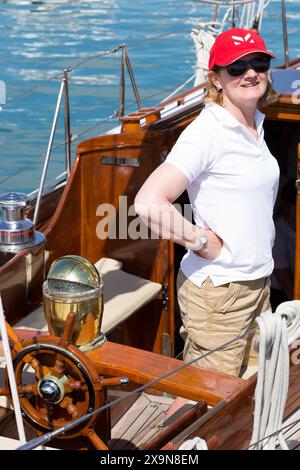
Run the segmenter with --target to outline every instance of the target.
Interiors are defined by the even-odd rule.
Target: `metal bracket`
[[[162,351],[163,355],[168,357],[172,357],[172,353],[171,338],[170,334],[166,333],[163,333],[162,336]]]
[[[30,251],[25,257],[25,262],[26,282],[26,301],[30,301],[31,292],[32,278],[32,265],[33,263],[32,254]]]
[[[162,287],[162,305],[164,310],[168,310],[169,304],[169,288],[168,284],[164,284]]]
[[[104,156],[100,156],[100,160],[102,164],[110,165],[123,166],[134,167],[138,167],[142,165],[142,163],[141,159],[134,158],[120,157]]]

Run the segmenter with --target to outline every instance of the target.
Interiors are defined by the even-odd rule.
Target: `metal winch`
[[[3,215],[0,221],[0,252],[10,252],[15,253],[25,248],[33,247],[41,244],[45,238],[43,234],[35,230],[33,222],[30,219],[26,218],[25,211],[28,206],[28,199],[27,194],[15,192],[11,192],[0,195],[0,209]]]

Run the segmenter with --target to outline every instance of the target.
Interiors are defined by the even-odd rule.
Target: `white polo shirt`
[[[271,154],[264,140],[263,120],[265,116],[257,110],[255,120],[259,136],[258,140],[223,107],[216,104],[209,104],[191,124],[183,131],[166,160],[167,162],[175,165],[188,179],[190,183],[187,189],[196,225],[200,227],[211,228],[223,241],[223,246],[219,257],[212,261],[198,256],[189,250],[182,259],[181,268],[184,273],[194,284],[200,286],[209,275],[216,286],[234,281],[259,279],[270,275],[273,270],[272,248],[275,236],[274,225],[272,215],[278,188],[279,168],[276,160]]]

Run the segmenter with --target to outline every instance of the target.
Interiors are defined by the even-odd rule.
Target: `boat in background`
[[[41,183],[37,205],[28,208],[25,196],[11,193],[0,199],[6,215],[0,233],[0,289],[12,347],[13,363],[24,421],[35,435],[47,435],[54,431],[58,432],[51,445],[63,449],[94,448],[101,449],[114,448],[115,441],[125,440],[126,444],[149,450],[176,449],[190,436],[199,436],[207,441],[209,449],[247,449],[251,439],[253,415],[253,397],[256,384],[256,372],[248,371],[249,378],[238,378],[185,364],[174,356],[178,353],[175,279],[184,248],[149,234],[132,209],[136,193],[150,173],[165,159],[180,134],[202,110],[205,82],[173,96],[151,108],[140,108],[128,115],[120,115],[120,127],[109,133],[83,141],[77,146],[75,158],[66,184],[43,196]],[[265,139],[272,153],[277,158],[283,176],[298,176],[300,156],[300,102],[296,86],[300,79],[300,58],[272,70],[274,86],[280,93],[277,102],[265,108]],[[103,279],[103,305],[94,316],[90,309],[81,317],[73,297],[65,299],[66,309],[57,291],[54,297],[60,306],[58,318],[45,320],[42,303],[45,275],[61,260],[72,260],[75,266]],[[166,422],[162,430],[163,416],[150,437],[146,432],[149,422],[142,426],[143,437],[137,443],[131,437],[112,436],[112,424],[118,424],[142,388],[147,388],[158,397],[162,394],[181,396],[196,402],[175,422]],[[289,395],[285,411],[286,418],[300,406],[299,365],[291,362]],[[0,416],[0,434],[7,439],[15,436],[16,427],[9,406],[1,401]],[[295,297],[300,300],[300,265],[296,254]],[[3,398],[12,400],[6,371],[0,392]],[[183,194],[176,203],[183,209],[187,203],[187,195]],[[125,401],[119,400],[120,384],[127,392]],[[300,237],[297,223],[296,253],[300,250]],[[75,282],[60,276],[46,279]],[[77,279],[75,283],[87,286],[91,282]],[[116,398],[111,409],[107,396]],[[296,219],[300,219],[300,207],[298,203]],[[124,70],[128,60],[124,54]],[[89,287],[100,289],[100,284]]]

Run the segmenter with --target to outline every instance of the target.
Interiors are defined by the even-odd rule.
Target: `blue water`
[[[117,124],[117,120],[102,121],[118,109],[119,89],[120,53],[79,63],[90,57],[112,49],[121,43],[126,42],[143,105],[150,106],[161,100],[193,74],[195,59],[193,42],[190,36],[191,29],[201,20],[211,20],[212,6],[200,4],[191,0],[68,0],[1,0],[0,4],[1,80],[5,81],[7,88],[7,103],[0,113],[0,144],[1,148],[0,191],[17,190],[28,192],[37,187],[40,176],[43,156],[46,150],[58,91],[60,86],[59,77],[67,66],[73,69],[70,75],[71,126],[72,134],[82,134],[80,140],[97,135]],[[281,5],[279,1],[271,0],[263,19],[263,35],[269,48],[276,53],[276,63],[283,63],[283,48],[281,18]],[[300,56],[300,0],[286,1],[290,58]],[[60,147],[53,153],[50,165],[48,183],[60,172],[64,171],[64,149]],[[61,113],[54,145],[59,146],[64,139]],[[126,104],[128,112],[133,109],[133,95],[128,86]],[[174,33],[172,37],[165,37],[155,40],[144,40],[149,37]]]

